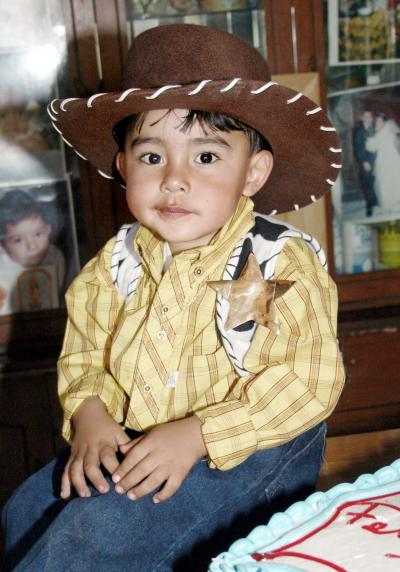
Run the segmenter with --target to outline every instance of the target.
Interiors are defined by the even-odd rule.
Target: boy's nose
[[[172,169],[172,168],[166,172],[163,180],[161,186],[161,192],[173,193],[188,192],[190,188],[190,184],[185,172],[181,169],[176,168]]]
[[[36,238],[28,238],[26,241],[26,247],[28,251],[33,251],[37,250],[37,241],[34,239]]]

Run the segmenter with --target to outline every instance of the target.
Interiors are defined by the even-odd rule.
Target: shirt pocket
[[[207,402],[219,402],[228,392],[232,380],[236,378],[236,373],[226,352],[224,347],[222,346],[215,351],[204,355],[185,356],[181,358],[179,368],[179,378],[186,383],[177,385],[176,397],[179,399],[179,393],[184,392],[188,397],[189,402],[193,404],[204,396]]]

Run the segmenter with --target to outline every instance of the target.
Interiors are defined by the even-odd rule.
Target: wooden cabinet
[[[21,483],[31,474],[49,462],[64,445],[60,434],[61,418],[61,409],[58,402],[56,387],[56,374],[54,360],[42,360],[38,362],[28,362],[21,368],[9,366],[7,371],[0,373],[0,506],[1,508],[16,487]],[[2,530],[0,530],[0,561],[1,559]]]
[[[339,435],[400,428],[400,386],[398,382],[400,367],[400,330],[398,326],[398,317],[392,316],[381,317],[381,312],[376,312],[367,320],[357,320],[340,323],[340,340],[347,372],[347,381],[338,406],[328,423],[330,435]]]

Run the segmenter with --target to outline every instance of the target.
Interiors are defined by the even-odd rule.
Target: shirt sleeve
[[[63,345],[58,363],[58,389],[61,404],[64,410],[63,436],[69,442],[72,437],[71,417],[87,397],[97,396],[102,400],[111,416],[118,422],[122,422],[126,398],[125,393],[110,373],[109,364],[110,341],[115,323],[124,302],[113,285],[109,271],[112,249],[114,242],[113,238],[94,259],[87,264],[68,289],[66,299],[68,318]]]
[[[242,462],[255,451],[278,446],[289,441],[328,417],[336,405],[344,384],[345,373],[336,335],[337,309],[337,287],[307,245],[298,239],[289,239],[278,258],[274,278],[295,281],[294,285],[276,302],[280,329],[279,335],[263,326],[258,325],[244,363],[251,376],[238,378],[223,402],[209,406],[195,413],[202,422],[202,434],[208,453],[210,467],[225,470],[232,468]]]

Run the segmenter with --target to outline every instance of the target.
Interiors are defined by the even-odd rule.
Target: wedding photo
[[[387,242],[388,229],[398,227],[397,222],[400,218],[400,112],[397,102],[400,95],[400,84],[388,87],[375,89],[369,88],[344,92],[328,97],[329,113],[340,136],[343,152],[343,166],[340,178],[333,191],[333,202],[336,219],[342,226],[343,240],[343,254],[345,271],[360,272],[386,267],[384,254],[382,249]],[[355,251],[357,247],[362,254],[355,263]]]

